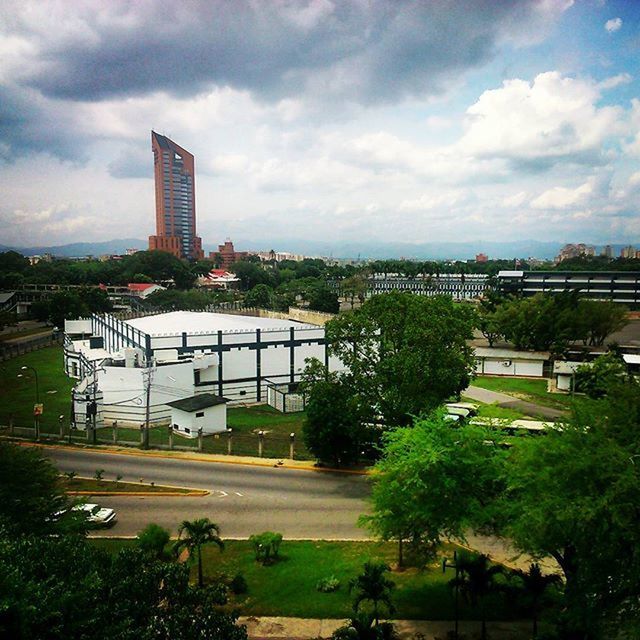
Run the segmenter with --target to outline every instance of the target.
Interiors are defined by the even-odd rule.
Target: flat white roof
[[[475,347],[475,356],[478,358],[511,359],[522,360],[547,360],[551,357],[549,352],[521,351],[513,349],[484,347]]]
[[[286,329],[293,327],[319,329],[316,325],[305,324],[289,320],[276,319],[206,312],[177,311],[127,320],[126,323],[148,334],[158,336],[174,334],[185,332],[190,333],[245,331],[259,329],[263,330]]]

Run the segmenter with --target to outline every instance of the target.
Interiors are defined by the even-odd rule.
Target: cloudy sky
[[[0,16],[0,243],[26,246],[147,236],[154,231],[153,160],[149,130],[166,134],[195,155],[198,231],[208,247],[231,236],[240,246],[286,249],[287,240],[434,242],[525,239],[592,242],[640,242],[640,2],[633,0],[260,0],[156,1],[2,0]]]

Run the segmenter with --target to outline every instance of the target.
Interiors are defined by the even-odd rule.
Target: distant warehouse
[[[124,320],[108,314],[66,323],[64,355],[67,374],[80,380],[75,390],[89,399],[96,394],[102,398],[101,414],[103,419],[139,423],[145,420],[147,403],[151,421],[165,420],[172,414],[168,403],[202,393],[211,393],[234,402],[258,402],[267,400],[267,389],[270,384],[297,383],[305,366],[305,359],[315,357],[335,370],[340,363],[326,353],[324,327],[287,320],[206,312],[177,311]]]
[[[526,296],[531,296],[537,293],[558,293],[568,291],[578,291],[582,297],[597,300],[604,300],[627,305],[631,308],[636,308],[640,303],[640,272],[573,271],[499,271],[498,276],[498,287],[501,292],[507,294],[511,293]]]

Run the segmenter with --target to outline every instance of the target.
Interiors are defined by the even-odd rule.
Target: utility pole
[[[151,362],[147,360],[146,365],[147,369],[145,375],[146,379],[145,381],[146,385],[145,394],[145,415],[143,439],[143,449],[149,449],[149,437],[150,415],[150,407],[151,387],[152,373]]]
[[[459,636],[459,578],[460,572],[458,564],[458,560],[457,551],[454,551],[453,558],[453,562],[449,562],[445,557],[442,564],[443,573],[445,573],[447,568],[451,568],[455,569],[455,610],[454,614],[455,616],[454,639],[458,640]]]

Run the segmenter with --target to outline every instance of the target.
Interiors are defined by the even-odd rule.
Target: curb
[[[39,447],[45,449],[55,449],[85,451],[102,454],[123,455],[138,457],[152,457],[197,462],[227,464],[272,468],[279,468],[294,471],[307,471],[321,473],[337,473],[351,475],[369,475],[371,471],[365,470],[342,469],[327,467],[318,467],[310,465],[299,465],[278,464],[279,459],[264,459],[270,461],[268,462],[257,459],[232,460],[216,457],[216,454],[182,455],[173,455],[159,451],[130,451],[118,448],[103,448],[99,446],[93,447],[62,444],[35,443],[35,442],[9,438],[5,436],[5,438],[13,441],[20,446],[26,446]]]
[[[128,492],[122,491],[118,492],[114,491],[67,491],[66,494],[70,496],[99,496],[103,497],[107,496],[120,496],[125,497],[129,496],[134,497],[203,497],[209,494],[210,492],[203,490],[202,491],[185,493],[177,492]]]
[[[143,490],[139,491],[102,491],[98,490],[94,491],[85,490],[67,491],[65,493],[71,496],[140,496],[162,497],[164,496],[175,497],[203,497],[210,494],[210,491],[202,489],[163,484],[156,486],[169,489],[179,489],[183,491],[147,491]],[[94,478],[83,476],[73,476],[81,480],[94,480]],[[114,482],[108,480],[104,482]]]

